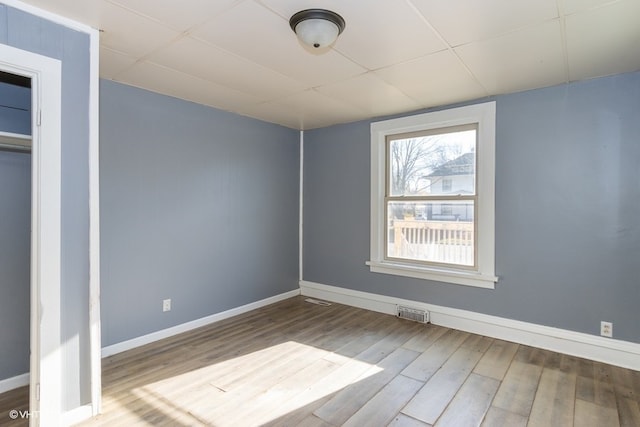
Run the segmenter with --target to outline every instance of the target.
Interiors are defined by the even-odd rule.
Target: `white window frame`
[[[477,287],[493,289],[498,279],[495,275],[495,134],[496,112],[495,102],[483,103],[371,123],[371,228],[370,259],[367,264],[372,272],[388,274]],[[386,153],[385,149],[387,136],[470,124],[478,123],[478,139],[476,151],[477,212],[477,264],[474,270],[464,266],[429,266],[409,260],[403,261],[385,259],[385,239],[387,232],[385,221],[385,193]]]

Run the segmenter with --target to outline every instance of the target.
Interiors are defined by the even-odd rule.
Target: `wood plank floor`
[[[20,416],[27,414],[29,407],[29,387],[25,386],[2,394],[0,394],[0,426],[5,427],[17,427],[28,426],[29,422],[27,416]]]
[[[103,414],[80,425],[91,426],[433,426],[640,426],[640,372],[633,371],[530,347],[431,325],[423,325],[368,311],[336,304],[326,307],[305,303],[303,297],[296,297],[231,319],[107,358],[103,360]],[[0,424],[6,425],[8,411],[27,395],[23,390],[0,395]]]

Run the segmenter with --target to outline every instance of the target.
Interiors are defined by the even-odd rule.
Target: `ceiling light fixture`
[[[345,29],[345,21],[341,16],[334,12],[323,9],[307,9],[296,13],[291,17],[289,22],[292,29],[296,34],[302,43],[316,49],[328,47],[335,42],[338,36]]]

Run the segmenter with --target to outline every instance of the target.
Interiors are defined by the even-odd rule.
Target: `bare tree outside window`
[[[429,170],[433,170],[448,160],[447,152],[451,149],[445,144],[439,143],[439,136],[432,136],[428,137],[417,137],[405,139],[396,139],[391,141],[390,146],[391,195],[398,196],[419,194],[426,191],[429,186],[423,178]]]

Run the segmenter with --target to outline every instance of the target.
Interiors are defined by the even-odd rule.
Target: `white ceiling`
[[[31,4],[101,29],[100,77],[294,128],[309,129],[472,99],[618,73],[640,70],[640,0],[264,0],[25,0]],[[288,23],[289,17],[299,10],[318,7],[332,10],[345,17],[346,29],[332,48],[321,54],[309,52],[298,42]]]

